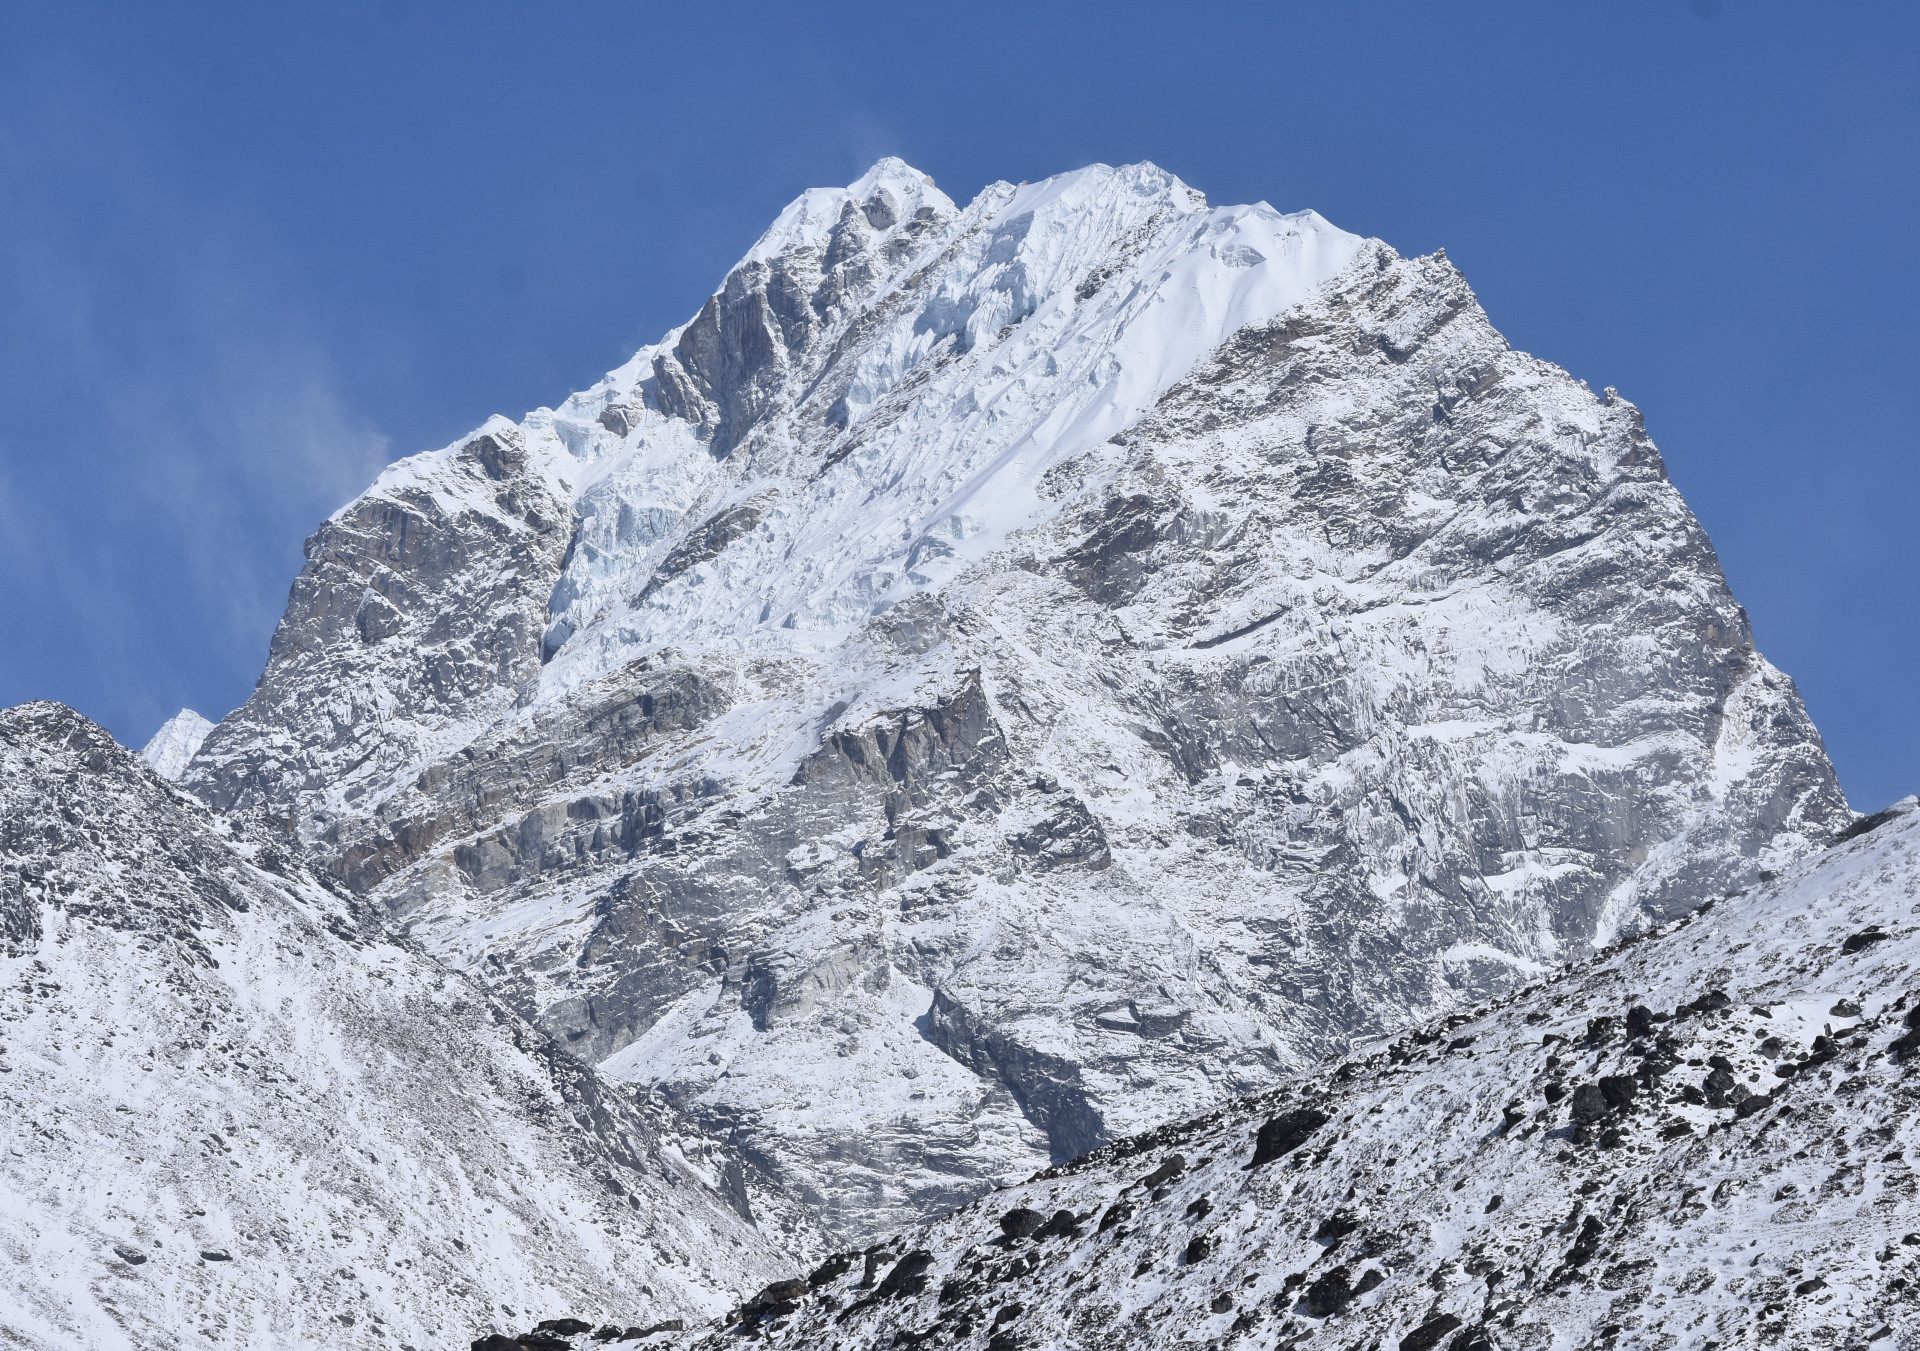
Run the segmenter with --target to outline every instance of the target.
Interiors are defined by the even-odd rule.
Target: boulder
[[[1047,1223],[1047,1217],[1038,1211],[1023,1206],[1009,1211],[1001,1216],[999,1224],[1003,1234],[1010,1240],[1024,1239],[1032,1236]]]
[[[877,1294],[878,1298],[886,1299],[918,1295],[926,1290],[930,1279],[927,1273],[934,1261],[932,1254],[925,1250],[915,1250],[904,1255],[892,1268],[881,1282]]]
[[[1398,1344],[1399,1351],[1433,1351],[1447,1335],[1461,1326],[1461,1319],[1455,1315],[1448,1313],[1423,1323],[1402,1338]]]
[[[1599,1084],[1582,1084],[1575,1088],[1571,1097],[1570,1109],[1571,1119],[1583,1126],[1599,1121],[1612,1110],[1606,1094]]]
[[[1314,1108],[1297,1108],[1269,1119],[1260,1129],[1256,1141],[1255,1153],[1247,1168],[1259,1167],[1292,1152],[1329,1121],[1328,1115]]]
[[[1355,1296],[1355,1291],[1350,1287],[1348,1270],[1343,1267],[1326,1272],[1309,1285],[1298,1306],[1301,1312],[1316,1318],[1325,1318],[1343,1311]]]

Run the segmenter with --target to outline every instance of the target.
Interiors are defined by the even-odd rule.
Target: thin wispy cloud
[[[0,428],[0,571],[8,629],[35,637],[0,659],[6,701],[60,692],[34,688],[35,643],[80,647],[94,660],[96,707],[85,709],[135,739],[190,697],[231,701],[246,692],[231,674],[257,666],[299,560],[298,542],[322,517],[363,487],[389,456],[388,438],[343,400],[326,352],[305,328],[289,265],[249,232],[243,195],[200,196],[161,176],[168,157],[93,89],[49,84],[0,96],[0,404],[12,411]],[[77,520],[96,538],[75,538]]]

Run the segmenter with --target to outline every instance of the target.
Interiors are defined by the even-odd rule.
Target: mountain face
[[[20,1348],[444,1346],[533,1311],[606,1310],[653,1321],[706,1318],[786,1270],[811,1233],[782,1201],[748,1189],[741,1160],[709,1145],[670,1110],[601,1080],[476,983],[442,968],[300,869],[282,847],[215,818],[70,709],[32,703],[0,714],[0,1293],[0,1341]]]
[[[141,759],[164,778],[177,780],[212,730],[213,724],[192,709],[182,709],[159,729],[140,752]]]
[[[1444,256],[1408,259],[1306,213],[1219,206],[1149,164],[990,187],[964,209],[891,159],[851,186],[798,198],[689,322],[582,394],[396,465],[314,534],[255,695],[212,730],[181,780],[206,802],[280,831],[442,961],[471,972],[606,1076],[657,1089],[848,1238],[870,1237],[1155,1124],[1270,1086],[1353,1043],[1485,999],[1789,866],[1853,820],[1792,683],[1768,664],[1632,405],[1507,346]]]
[[[1129,1347],[1182,1345],[1476,1351],[1587,1347],[1905,1347],[1920,1345],[1920,1186],[1920,986],[1920,812],[1908,797],[1873,832],[1796,866],[1783,878],[1680,921],[1485,1011],[1367,1047],[1290,1085],[1189,1122],[1121,1141],[870,1250],[829,1259],[809,1280],[776,1287],[734,1314],[731,1327],[801,1346]],[[716,1331],[681,1345],[715,1349],[740,1339]]]

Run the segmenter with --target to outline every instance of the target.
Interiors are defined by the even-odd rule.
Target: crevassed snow
[[[698,634],[704,642],[728,633],[745,645],[810,650],[837,643],[865,618],[947,578],[1053,510],[1036,485],[1050,467],[1120,433],[1231,333],[1289,309],[1353,259],[1362,241],[1309,211],[1285,215],[1264,203],[1208,209],[1202,196],[1152,164],[1112,168],[1101,164],[1026,186],[993,185],[915,254],[867,311],[888,316],[882,331],[865,333],[845,396],[844,458],[829,470],[792,455],[782,419],[804,412],[808,390],[790,390],[791,410],[773,418],[743,463],[718,474],[687,423],[650,415],[621,438],[585,424],[567,448],[611,464],[564,471],[583,487],[576,508],[593,521],[555,594],[554,620],[571,636],[543,682],[550,694],[577,686],[650,649]],[[770,495],[757,530],[686,581],[634,601],[635,586],[616,596],[605,579],[638,570],[666,528],[703,503],[696,490],[713,479],[704,502]],[[748,259],[820,244],[825,221],[878,185],[906,193],[917,176],[892,160],[844,190],[810,192],[790,206]],[[641,377],[661,344],[563,408],[586,414]],[[905,403],[888,403],[910,375],[925,376]],[[1129,261],[1109,274],[1099,270],[1116,253]]]

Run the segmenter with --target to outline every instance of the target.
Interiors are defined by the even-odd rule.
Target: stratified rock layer
[[[257,694],[210,735],[184,781],[213,804],[279,818],[338,876],[610,1074],[661,1088],[848,1235],[871,1234],[1040,1165],[1262,1086],[1366,1036],[1479,999],[1786,866],[1853,819],[1791,682],[1761,659],[1704,537],[1630,404],[1506,346],[1445,258],[1406,259],[1305,213],[1215,207],[1153,166],[1090,169],[1035,185],[994,184],[963,210],[891,160],[846,190],[810,192],[787,210],[692,322],[581,395],[398,465],[315,535]]]

